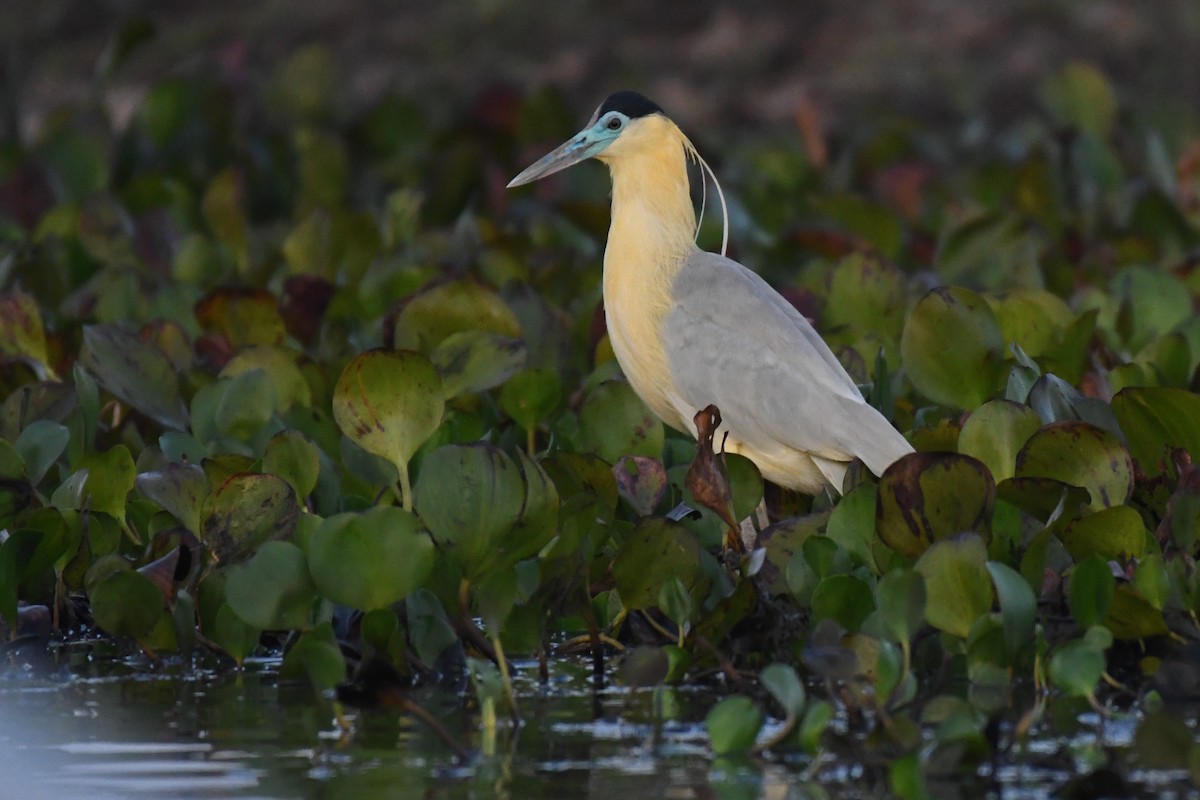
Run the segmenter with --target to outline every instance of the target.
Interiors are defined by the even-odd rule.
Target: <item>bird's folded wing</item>
[[[858,456],[877,474],[912,448],[888,422],[864,401],[855,384],[822,339],[798,311],[756,274],[725,257],[700,252],[690,258],[678,275],[673,288],[673,305],[664,323],[664,343],[669,366],[680,398],[697,409],[714,402],[720,409],[732,435],[752,446],[780,444],[830,459],[847,461]]]

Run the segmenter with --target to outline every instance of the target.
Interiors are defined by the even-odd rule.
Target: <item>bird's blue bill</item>
[[[527,168],[510,181],[508,188],[524,185],[565,169],[600,153],[616,138],[618,131],[606,128],[597,123],[583,130]]]

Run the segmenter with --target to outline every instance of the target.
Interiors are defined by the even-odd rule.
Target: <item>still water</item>
[[[464,693],[430,688],[413,694],[473,755],[460,763],[424,724],[396,711],[348,711],[349,734],[336,724],[330,699],[318,697],[307,687],[277,680],[278,659],[259,659],[240,673],[218,664],[150,663],[142,657],[114,652],[111,643],[68,646],[49,652],[39,643],[25,647],[6,645],[0,665],[0,800],[79,800],[258,798],[510,798],[514,800],[779,800],[889,796],[886,773],[865,771],[852,750],[828,754],[815,765],[809,757],[713,759],[702,722],[715,697],[711,687],[630,690],[610,683],[597,687],[585,660],[553,659],[549,684],[538,683],[536,665],[518,663],[514,681],[525,723],[518,729],[501,725],[493,739],[482,735],[479,715],[468,710]],[[1083,729],[1074,743],[1057,739],[1031,742],[1025,763],[993,765],[990,772],[929,787],[940,797],[1046,798],[1086,764],[1080,758],[1131,736],[1132,727],[1110,724]]]
[[[627,800],[633,798],[802,797],[798,770],[780,765],[712,761],[702,723],[707,704],[701,693],[679,690],[658,698],[677,720],[654,726],[653,691],[593,686],[587,663],[556,660],[549,685],[538,685],[533,664],[518,665],[517,682],[525,722],[518,731],[502,725],[492,743],[481,737],[478,715],[464,711],[463,695],[431,688],[413,696],[476,755],[461,764],[423,724],[399,712],[350,710],[351,734],[344,735],[333,717],[332,705],[305,686],[282,684],[276,679],[277,658],[254,661],[241,674],[226,668],[185,668],[178,664],[152,665],[140,658],[115,658],[99,649],[77,647],[49,656],[29,649],[8,654],[0,681],[0,798],[115,800],[119,798],[529,798]]]

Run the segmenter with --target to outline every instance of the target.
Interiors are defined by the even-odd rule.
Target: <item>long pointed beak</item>
[[[586,133],[580,133],[543,157],[520,173],[509,182],[506,188],[512,188],[530,183],[534,181],[565,169],[591,157],[594,143],[587,138]]]

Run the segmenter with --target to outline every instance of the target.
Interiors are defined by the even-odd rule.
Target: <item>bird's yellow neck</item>
[[[696,218],[690,193],[686,161],[687,140],[675,125],[663,116],[654,115],[637,119],[599,158],[609,165],[613,182],[612,217],[604,261],[603,289],[609,335],[616,357],[632,386],[658,416],[675,428],[687,430],[687,421],[679,419],[665,382],[668,368],[660,327],[671,306],[671,284],[689,256],[697,250],[694,241]]]
[[[606,278],[611,266],[621,268],[637,264],[639,270],[676,270],[693,250],[696,221],[690,190],[686,161],[687,140],[677,126],[664,116],[654,115],[638,120],[609,148],[598,157],[610,167],[613,185],[612,218],[605,260]]]

